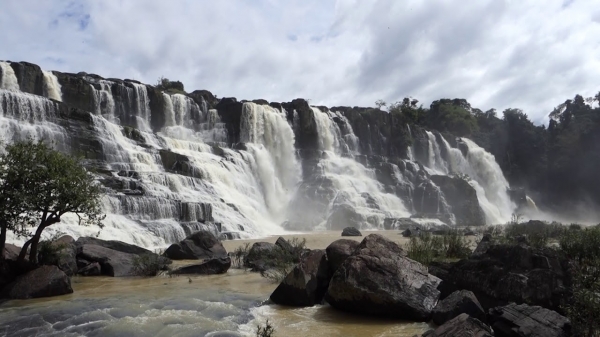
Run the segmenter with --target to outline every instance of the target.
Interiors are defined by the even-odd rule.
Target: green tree
[[[79,225],[97,225],[102,227],[102,221],[105,217],[101,212],[100,198],[101,194],[101,188],[94,180],[77,159],[54,150],[44,143],[28,141],[7,146],[6,153],[0,156],[0,178],[4,177],[0,200],[4,200],[8,208],[2,212],[6,230],[12,230],[21,235],[28,226],[37,226],[34,234],[22,247],[19,257],[20,261],[24,260],[29,248],[29,261],[36,264],[38,246],[43,230],[48,227],[61,221],[61,217],[68,213],[76,214],[79,218]],[[23,212],[18,216],[14,217],[18,211]]]

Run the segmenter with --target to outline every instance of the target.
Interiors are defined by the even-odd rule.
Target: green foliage
[[[230,257],[232,261],[232,267],[240,269],[245,268],[244,260],[245,261],[247,256],[250,249],[250,243],[245,243],[244,245],[240,246],[233,251],[230,255]]]
[[[271,324],[268,319],[267,320],[264,326],[259,324],[260,325],[257,325],[256,337],[272,337],[275,331],[274,327]]]
[[[60,261],[65,255],[64,250],[67,246],[67,244],[54,242],[64,233],[56,233],[53,237],[47,240],[40,241],[38,253],[38,263],[45,265],[54,265],[58,266]]]
[[[165,258],[156,254],[149,253],[147,254],[143,254],[133,257],[133,273],[138,276],[156,276],[162,271],[168,271],[168,268],[165,263]]]
[[[564,306],[565,311],[571,322],[576,336],[596,337],[600,335],[600,227],[587,228],[582,230],[570,230],[566,231],[560,240],[560,247],[573,261],[571,270],[573,277],[573,296]]]
[[[178,81],[171,81],[167,78],[163,77],[160,77],[157,82],[158,83],[154,86],[161,90],[166,91],[169,93],[174,94],[178,93],[181,94],[185,94],[184,86],[182,82]]]
[[[417,236],[411,237],[406,247],[408,253],[408,257],[423,264],[428,265],[434,261],[449,259],[459,259],[468,257],[471,253],[467,239],[458,230],[454,230],[442,235],[433,235],[427,231]]]
[[[268,266],[273,266],[265,271],[261,271],[261,276],[266,278],[276,283],[280,282],[291,272],[295,265],[300,261],[302,253],[305,249],[306,243],[306,239],[293,238],[288,241],[292,248],[289,252],[276,245],[263,259]]]
[[[6,152],[0,156],[0,182],[2,186],[0,193],[0,202],[2,206],[2,227],[12,231],[19,235],[26,235],[28,227],[38,226],[35,233],[25,244],[19,257],[22,261],[30,245],[30,262],[36,262],[38,244],[44,229],[61,221],[61,216],[68,213],[73,213],[78,215],[80,225],[97,225],[101,227],[104,216],[101,212],[100,198],[101,194],[101,188],[94,180],[77,159],[59,152],[41,142],[27,141],[6,146]],[[23,213],[16,215],[17,210]],[[3,239],[0,243],[5,244]]]

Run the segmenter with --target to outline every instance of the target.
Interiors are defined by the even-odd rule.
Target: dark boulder
[[[352,255],[358,246],[359,242],[353,240],[345,239],[340,239],[333,242],[326,248],[326,252],[329,265],[329,270],[332,275],[342,264],[346,259]]]
[[[362,234],[359,230],[354,227],[347,227],[343,229],[341,236],[362,236]]]
[[[227,253],[221,242],[211,233],[206,231],[199,231],[189,236],[181,242],[173,244],[165,251],[164,256],[174,260],[193,259],[207,259],[215,257],[227,257]]]
[[[204,275],[221,274],[226,273],[231,266],[231,259],[228,257],[218,257],[216,258],[212,258],[200,264],[188,265],[174,270],[170,273],[177,275],[186,274],[197,274]]]
[[[462,226],[484,226],[486,223],[485,215],[479,203],[475,189],[465,180],[459,177],[455,177],[439,175],[432,175],[430,178],[442,191],[446,201],[450,206],[456,221],[455,225]]]
[[[19,299],[24,299],[55,296],[73,293],[69,277],[62,271],[58,267],[46,265],[40,267],[20,276],[13,282],[5,287],[2,291],[2,298]]]
[[[299,264],[298,263],[269,297],[276,304],[292,306],[310,306],[321,303],[325,293],[329,284],[329,267],[325,250],[312,250],[303,257]]]
[[[432,318],[435,324],[441,325],[459,315],[464,313],[483,322],[487,322],[486,313],[475,296],[471,291],[461,290],[453,293],[444,299],[438,302],[432,313]]]
[[[80,237],[75,243],[78,248],[86,244],[90,244],[99,246],[103,247],[120,252],[125,253],[138,255],[152,253],[150,250],[134,245],[126,243],[121,241],[111,240],[102,240],[97,238],[91,237]]]
[[[428,273],[427,268],[421,264],[405,257],[405,252],[395,243],[375,234],[371,234],[365,238],[357,248],[353,256],[346,259],[333,275],[325,299],[335,308],[346,311],[357,313],[423,321],[428,320],[440,294],[437,289],[440,279]]]
[[[410,218],[388,218],[384,219],[384,229],[389,230],[402,230],[410,228],[415,228],[419,227],[419,223]]]
[[[100,264],[97,262],[93,262],[83,267],[77,271],[77,275],[78,274],[82,276],[99,276],[102,274],[102,270]]]
[[[133,267],[134,260],[137,255],[125,253],[101,246],[90,244],[83,244],[78,250],[78,257],[82,258],[86,260],[99,263],[101,267],[102,273],[104,275],[115,277],[134,276],[135,274]]]
[[[463,289],[472,291],[485,309],[505,305],[511,302],[533,304],[560,311],[560,306],[568,297],[571,279],[568,260],[561,252],[548,248],[539,249],[522,245],[500,245],[482,241],[478,248],[468,259],[462,260],[448,266],[446,270],[442,266],[431,270],[435,275],[443,279],[443,285],[447,292]],[[487,248],[483,249],[484,244]]]
[[[286,238],[280,237],[276,240],[275,245],[277,246],[282,249],[282,250],[291,254],[295,253],[294,252],[294,249],[290,242],[285,239]]]
[[[494,334],[490,327],[479,320],[463,313],[450,320],[436,329],[425,333],[422,337],[492,337]]]
[[[273,260],[274,254],[273,250],[277,249],[275,245],[271,243],[267,242],[255,242],[252,246],[245,258],[244,262],[245,266],[249,267],[254,271],[265,271],[273,267],[275,261]]]
[[[571,326],[568,319],[554,311],[537,306],[531,306],[524,304],[519,305],[512,303],[506,306],[490,309],[489,314],[489,318],[497,337],[565,337],[571,335]]]
[[[422,232],[420,228],[418,227],[414,227],[412,228],[408,228],[401,233],[403,237],[412,237],[419,236],[421,233]]]

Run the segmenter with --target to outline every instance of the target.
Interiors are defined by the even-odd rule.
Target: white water
[[[20,89],[16,76],[13,69],[8,62],[0,62],[1,77],[0,80],[0,89],[4,89],[14,91],[19,91]]]
[[[445,175],[452,174],[459,174],[466,175],[470,178],[469,182],[476,191],[481,206],[486,216],[487,224],[503,224],[509,221],[516,207],[509,197],[508,192],[509,185],[494,157],[472,141],[466,138],[459,139],[468,148],[465,156],[459,149],[451,147],[442,136],[442,145],[438,142],[434,134],[428,131],[428,162],[426,163],[429,173]],[[441,145],[447,151],[449,158],[443,158],[441,154]]]
[[[376,228],[381,227],[385,218],[394,218],[407,217],[411,214],[406,210],[400,198],[392,194],[385,193],[381,184],[376,180],[373,172],[351,158],[340,156],[343,152],[350,149],[345,139],[355,139],[351,127],[347,132],[352,133],[352,137],[342,137],[342,132],[332,119],[328,112],[322,112],[318,108],[312,107],[319,137],[319,146],[326,154],[319,163],[323,175],[333,181],[337,194],[330,206],[341,204],[349,205],[361,216],[363,224],[369,224]],[[375,201],[379,209],[369,206],[364,197],[364,193],[368,193]],[[346,119],[344,115],[338,114],[338,118]]]
[[[62,101],[61,87],[56,76],[50,71],[43,71],[44,81],[44,96],[53,99],[57,101]]]

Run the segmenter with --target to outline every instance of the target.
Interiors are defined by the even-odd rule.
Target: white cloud
[[[65,1],[3,0],[0,12],[0,59],[22,60],[40,64],[43,68],[74,72],[84,71],[108,77],[133,78],[152,84],[161,76],[181,80],[188,90],[207,89],[220,96],[234,96],[242,99],[263,98],[274,101],[285,101],[299,97],[310,98],[313,103],[331,105],[371,105],[379,98],[392,102],[410,94],[425,104],[439,98],[465,98],[481,109],[517,107],[524,109],[535,121],[539,120],[556,105],[578,93],[589,97],[599,90],[597,80],[600,76],[600,12],[593,1],[572,1],[554,0],[535,2],[487,0],[465,3],[461,1],[342,1],[302,0],[284,1],[267,0],[251,1],[166,1],[161,0],[119,1]]]

